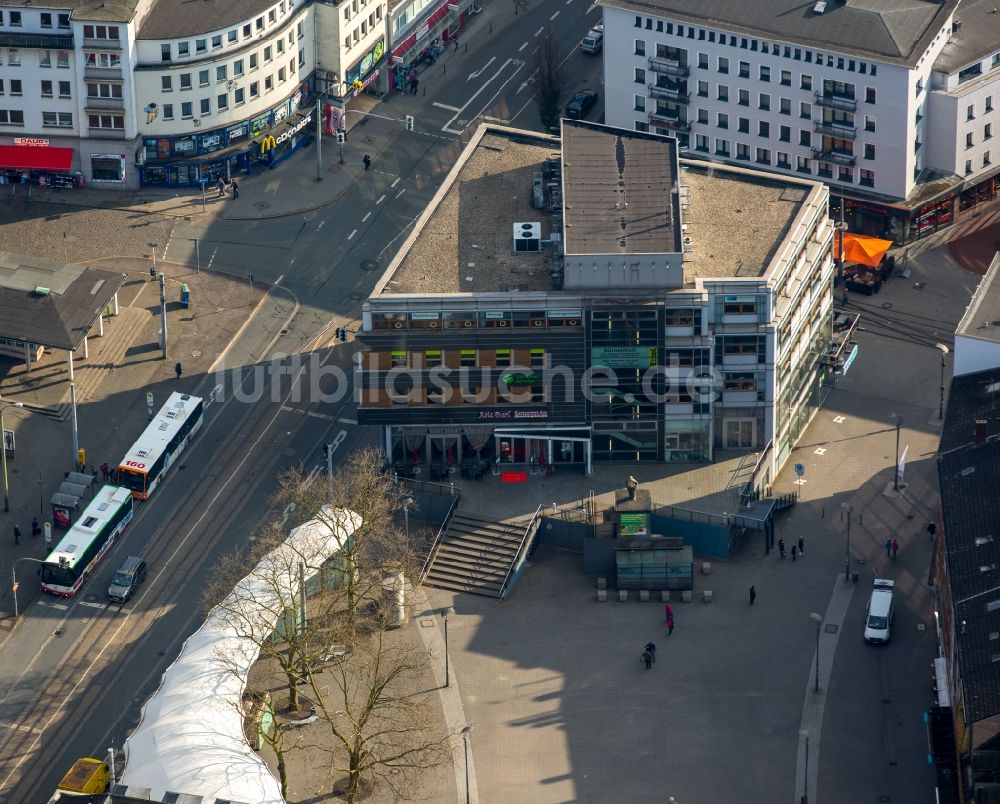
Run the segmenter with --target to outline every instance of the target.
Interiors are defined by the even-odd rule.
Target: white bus
[[[99,490],[84,511],[48,556],[41,568],[41,589],[51,593],[69,597],[75,595],[85,579],[94,569],[107,553],[117,537],[133,517],[134,500],[129,489],[106,485]]]
[[[147,499],[178,455],[201,426],[203,417],[203,398],[174,392],[119,464],[117,478],[119,485],[129,488],[136,499]]]

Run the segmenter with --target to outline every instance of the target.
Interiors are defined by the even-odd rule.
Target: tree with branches
[[[565,81],[561,65],[561,54],[557,38],[552,27],[546,27],[538,40],[538,46],[535,52],[533,83],[533,96],[538,108],[541,123],[545,131],[550,132],[558,128]]]

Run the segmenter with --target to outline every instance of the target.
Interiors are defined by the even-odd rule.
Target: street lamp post
[[[898,414],[892,413],[896,423],[896,445],[895,452],[894,475],[894,490],[899,491],[899,452],[900,430],[903,420]]]
[[[14,560],[12,567],[12,587],[14,607],[14,616],[16,620],[19,615],[17,596],[18,586],[16,575],[16,566],[19,561],[31,561],[36,563],[43,564],[42,560],[29,557],[21,557]]]
[[[850,566],[850,535],[852,507],[849,503],[841,503],[841,510],[847,515],[847,526],[845,546],[845,582],[849,582]]]
[[[448,628],[448,621],[449,609],[447,609],[443,612],[444,624],[444,635],[445,657],[445,668],[446,680],[445,687],[450,687],[449,647]]]
[[[803,778],[803,792],[800,800],[800,804],[808,804],[808,785],[809,763],[809,736],[808,732],[803,730],[799,734],[805,739],[805,770]]]
[[[940,396],[939,419],[943,420],[944,413],[945,381],[946,357],[950,352],[949,347],[941,343],[936,343],[936,348],[941,351],[940,376]]]
[[[820,656],[819,652],[820,644],[820,633],[823,620],[822,616],[817,613],[812,612],[809,617],[814,620],[816,624],[816,648],[815,671],[815,677],[814,692],[818,694],[820,690],[819,681],[819,666]]]
[[[470,804],[471,798],[468,755],[469,753],[469,738],[473,728],[471,725],[465,725],[461,731],[463,736],[464,748],[464,762],[465,782],[466,804]]]
[[[2,463],[2,472],[4,507],[4,512],[10,512],[9,497],[9,488],[8,484],[6,431],[4,425],[3,416],[4,412],[7,407],[23,408],[23,403],[17,402],[10,403],[0,403],[0,463]]]

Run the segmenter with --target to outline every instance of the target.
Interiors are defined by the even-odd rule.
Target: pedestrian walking
[[[13,532],[14,540],[15,545],[20,545],[21,532],[19,527],[16,523],[13,528]]]
[[[898,541],[895,539],[893,539],[891,545],[892,554],[892,558],[895,559],[897,555],[899,547]]]
[[[796,561],[798,550],[797,545],[793,544],[791,548],[791,559],[793,562]]]
[[[364,169],[366,172],[370,170],[371,160],[370,156],[366,153],[363,158]]]
[[[887,557],[891,557],[891,551],[892,543],[891,539],[886,539],[883,546],[886,551]]]
[[[239,197],[239,187],[237,179],[235,177],[231,179],[230,185],[234,200]]]
[[[656,652],[656,645],[651,641],[644,646],[644,650],[652,654],[653,658],[653,662],[655,662]]]
[[[225,181],[220,175],[217,181],[218,194],[217,198],[222,198],[225,194]]]
[[[749,598],[750,605],[754,605],[756,598],[757,594],[754,585],[750,585]]]
[[[177,362],[174,368],[177,380],[181,378],[182,372],[182,366],[180,362]]]
[[[786,551],[785,544],[783,539],[779,539],[778,545],[779,551],[779,559],[786,559]]]
[[[667,617],[666,623],[668,636],[671,635],[674,629],[674,617],[672,611]]]
[[[647,670],[651,669],[654,658],[653,654],[649,650],[644,650],[641,657],[645,664]]]
[[[800,536],[798,539],[798,552],[800,556],[804,556],[804,537]]]
[[[31,534],[33,539],[37,537],[40,533],[41,529],[38,523],[37,518],[33,518],[31,525]]]
[[[930,540],[933,542],[935,538],[936,532],[936,524],[932,522],[927,525],[926,530],[928,534]]]
[[[665,623],[669,623],[673,616],[672,608],[669,603],[665,603],[664,609],[665,615]]]
[[[459,46],[458,37],[454,37],[456,38],[453,38],[454,50],[458,52]]]
[[[110,469],[109,465],[105,462],[99,467],[102,473],[102,477],[103,481],[107,482],[110,473]]]

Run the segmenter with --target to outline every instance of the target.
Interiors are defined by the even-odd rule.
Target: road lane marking
[[[490,58],[483,67],[470,73],[467,80],[472,80],[479,77],[496,59],[496,57],[490,57]]]
[[[550,21],[554,21],[559,15],[560,11],[556,10],[550,17]]]
[[[371,211],[369,211],[363,216],[362,221],[362,223],[366,222],[371,215]]]
[[[322,220],[321,219],[316,229],[316,231],[320,231],[323,227],[325,224],[325,219]]]
[[[461,111],[457,107],[434,101],[432,104],[433,106],[447,110],[447,111],[456,112]]]
[[[390,187],[393,188],[399,183],[400,179],[398,176],[391,184]]]
[[[395,197],[397,199],[403,195],[405,193],[406,189],[406,188],[401,189],[399,192]]]
[[[105,609],[107,606],[107,604],[100,603],[82,600],[78,601],[79,605],[93,608],[101,610]]]
[[[21,724],[5,722],[0,722],[0,728],[38,734],[40,733],[40,729]]]
[[[440,130],[457,135],[463,132],[460,130],[451,129],[452,124],[458,119],[459,114],[463,113],[475,100],[484,91],[497,79],[510,64],[514,63],[516,67],[511,77],[501,85],[501,87],[494,96],[494,99],[518,72],[525,63],[512,58],[508,58],[489,79],[484,82],[483,86],[472,95],[455,115]]]
[[[518,50],[518,52],[521,52],[528,47],[528,43],[524,42]]]
[[[336,419],[337,422],[356,426],[358,423],[357,421],[346,417],[341,417]]]
[[[536,38],[541,35],[544,30],[544,27],[541,27],[532,35]]]
[[[382,194],[376,202],[377,205],[379,205],[385,200],[386,196],[385,194]]]
[[[355,229],[348,235],[347,240],[351,240],[357,233],[358,229]]]

